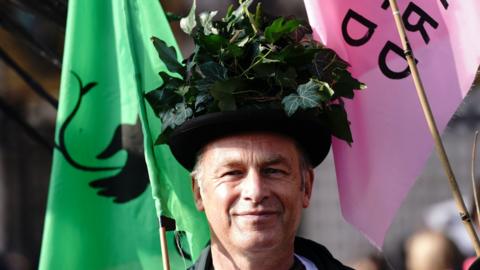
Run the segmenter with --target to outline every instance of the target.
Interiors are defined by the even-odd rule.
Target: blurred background
[[[0,0],[0,269],[36,269],[38,264],[51,166],[56,112],[67,7],[67,0]],[[422,242],[421,250],[426,250],[430,244],[441,250],[452,265],[451,269],[458,268],[463,257],[472,256],[473,252],[452,202],[447,180],[436,156],[433,152],[425,169],[405,201],[389,231],[382,253],[341,217],[333,162],[331,154],[324,163],[316,169],[316,179],[312,205],[305,213],[299,234],[326,245],[335,256],[358,269],[406,269],[406,254],[412,261],[417,243]],[[472,189],[470,173],[471,153],[474,131],[480,127],[480,93],[474,86],[468,97],[463,102],[444,133],[444,143],[462,191],[470,206]],[[302,0],[264,0],[262,5],[270,14],[291,15],[307,19]],[[185,16],[191,5],[191,0],[162,1],[162,5],[166,11]],[[221,16],[231,1],[198,0],[198,11],[219,10]],[[171,24],[184,57],[192,51],[192,42],[180,30],[177,22]],[[411,267],[407,269],[429,269]]]

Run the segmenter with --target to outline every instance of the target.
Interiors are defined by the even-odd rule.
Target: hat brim
[[[322,121],[310,113],[297,113],[289,117],[281,110],[239,110],[235,111],[231,111],[211,113],[191,119],[175,129],[168,140],[168,144],[174,156],[180,164],[190,171],[194,168],[197,154],[205,145],[214,140],[220,138],[230,135],[249,132],[271,132],[276,133],[290,137],[296,141],[303,149],[313,167],[318,166],[328,154],[331,143],[331,134]]]

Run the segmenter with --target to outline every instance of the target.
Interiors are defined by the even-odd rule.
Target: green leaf
[[[348,119],[347,114],[343,106],[338,104],[334,104],[329,106],[329,110],[326,111],[329,124],[333,135],[338,138],[344,140],[350,145],[353,141]]]
[[[283,62],[287,62],[289,65],[296,66],[300,67],[307,64],[312,64],[312,60],[314,56],[320,49],[318,48],[306,48],[301,45],[288,45],[278,53],[271,57],[279,60]]]
[[[183,31],[187,34],[190,35],[195,27],[196,27],[196,20],[195,16],[196,6],[196,0],[193,0],[192,6],[190,10],[188,15],[180,20],[180,26]]]
[[[156,140],[155,142],[155,146],[156,145],[166,144],[167,143],[170,136],[173,131],[171,128],[169,128],[164,130],[163,130]]]
[[[234,93],[235,91],[243,89],[245,82],[239,79],[233,78],[235,79],[230,79],[223,81],[217,81],[210,90],[210,92],[214,99],[218,102],[218,106],[221,111],[229,111],[236,110],[237,106],[235,100]]]
[[[284,110],[287,114],[288,116],[292,116],[298,109],[300,105],[300,101],[298,95],[296,94],[290,94],[290,95],[283,98],[282,103]]]
[[[326,102],[327,102],[331,99],[335,92],[327,82],[316,80],[314,80],[318,87],[318,93],[321,101]]]
[[[338,70],[335,72],[337,81],[334,86],[336,95],[342,97],[353,99],[354,95],[354,89],[365,89],[365,85],[356,79],[352,77],[350,73],[346,70]]]
[[[318,92],[319,88],[319,86],[315,81],[311,80],[310,81],[304,84],[299,85],[297,89],[297,91],[298,95],[301,100],[300,106],[304,109],[312,108],[318,106],[319,106],[319,102],[321,101],[321,98]]]
[[[161,120],[162,124],[162,131],[167,130],[165,129],[171,128],[171,129],[175,128],[175,117],[174,108],[171,109],[165,112],[160,113],[159,116]]]
[[[257,27],[261,25],[262,25],[262,12],[263,14],[261,2],[258,2],[256,7],[255,14],[255,24]]]
[[[187,85],[183,85],[179,87],[178,88],[175,92],[177,94],[181,96],[185,96],[188,92],[190,90],[190,86]]]
[[[282,102],[284,109],[288,116],[293,115],[299,108],[306,109],[318,107],[320,104],[321,98],[318,92],[319,87],[317,83],[312,80],[304,84],[299,85],[297,89],[297,93],[293,93],[285,97]]]
[[[152,37],[151,39],[156,49],[161,60],[165,65],[169,71],[180,74],[183,77],[185,77],[185,69],[183,65],[178,61],[176,49],[172,46],[168,46],[164,41],[159,39],[155,37]]]
[[[189,118],[193,115],[193,113],[192,109],[187,106],[184,102],[180,102],[175,105],[175,107],[165,112],[164,112],[159,115],[162,121],[162,130],[166,130],[168,128],[172,128],[172,129],[182,124]]]
[[[235,23],[239,21],[239,20],[243,18],[244,12],[246,10],[248,10],[248,8],[253,2],[253,0],[247,0],[239,5],[239,7],[232,12],[231,17],[232,15],[232,19],[231,23]]]
[[[227,8],[227,13],[226,11],[225,19],[227,19],[232,16],[234,9],[233,5],[231,3]]]
[[[218,54],[222,47],[226,47],[228,45],[228,41],[224,36],[213,34],[211,34],[207,36],[201,35],[198,40],[199,45],[203,47],[213,54]]]
[[[241,57],[243,55],[244,51],[245,50],[241,47],[234,44],[228,44],[227,51],[226,50],[225,54],[233,57]]]
[[[211,81],[216,81],[225,80],[227,77],[227,69],[216,62],[210,61],[199,66],[200,70],[205,77]]]
[[[211,11],[209,12],[202,12],[199,17],[200,17],[200,24],[202,25],[204,34],[207,35],[214,34],[218,34],[218,29],[217,29],[212,25],[212,21],[213,17],[217,14],[217,11]]]
[[[145,95],[145,97],[153,109],[156,115],[157,114],[158,115],[163,112],[167,111],[175,104],[182,100],[181,96],[172,91],[170,91],[166,89],[158,89],[151,91]]]
[[[294,68],[293,67],[289,67],[285,72],[281,70],[277,72],[277,76],[275,76],[276,83],[281,87],[284,88],[291,88],[296,89],[297,87],[297,81],[296,83],[297,74]]]
[[[247,35],[245,35],[245,36],[237,41],[236,44],[239,47],[243,47],[250,41],[251,37]]]
[[[158,73],[160,74],[159,75],[162,79],[162,85],[158,88],[167,89],[174,91],[179,87],[184,84],[184,81],[183,80],[176,77],[174,77],[168,74],[167,72],[162,71]]]
[[[196,99],[195,104],[195,112],[197,113],[205,110],[207,104],[212,98],[210,94],[199,94]]]
[[[197,89],[198,93],[205,94],[203,93],[208,93],[208,92],[213,85],[214,81],[213,81],[209,79],[202,79],[200,80],[196,80],[192,85]]]
[[[263,78],[273,77],[277,77],[277,65],[274,63],[262,63],[253,67],[253,69],[255,72],[256,77]]]
[[[187,107],[185,103],[177,103],[175,106],[175,116],[174,123],[178,126],[182,124],[189,118],[193,115],[193,112],[191,108]]]
[[[300,25],[299,21],[294,19],[286,21],[285,21],[283,17],[280,17],[273,21],[271,25],[266,28],[264,34],[267,41],[271,43],[274,43],[279,39],[288,34],[292,32]]]

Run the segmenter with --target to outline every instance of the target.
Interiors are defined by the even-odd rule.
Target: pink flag
[[[433,148],[433,142],[424,117],[406,61],[403,57],[403,50],[388,1],[368,0],[361,1],[347,0],[304,0],[310,22],[316,37],[350,63],[352,73],[367,85],[367,89],[357,93],[354,101],[346,101],[354,142],[350,148],[344,141],[334,140],[333,148],[342,212],[346,220],[358,228],[377,246],[381,246],[395,213],[424,166]],[[398,2],[424,85],[439,129],[443,129],[470,87],[480,62],[480,0],[417,0]],[[448,184],[446,180],[438,184]]]

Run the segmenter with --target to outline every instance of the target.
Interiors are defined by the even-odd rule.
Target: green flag
[[[157,217],[163,216],[162,220],[166,226],[171,269],[184,269],[192,263],[208,240],[208,229],[204,216],[196,211],[193,203],[188,174],[174,159],[166,146],[156,147],[152,142],[160,132],[159,122],[145,102],[144,94],[162,84],[158,72],[166,70],[149,39],[154,36],[177,48],[168,23],[158,1],[154,0],[121,0],[117,1],[71,0],[69,4],[60,94],[60,107],[58,112],[53,165],[40,261],[40,270],[73,269],[162,269]]]

